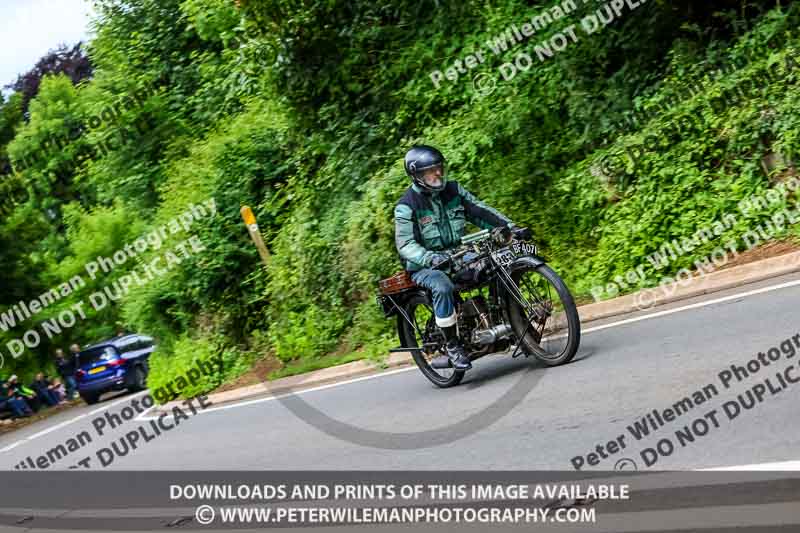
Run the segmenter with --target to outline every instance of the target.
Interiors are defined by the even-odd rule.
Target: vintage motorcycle
[[[450,260],[438,266],[446,270],[454,282],[458,333],[470,360],[513,348],[512,357],[520,355],[532,356],[549,366],[565,364],[576,355],[580,340],[580,323],[574,300],[566,285],[538,254],[536,246],[511,235],[484,230],[462,237],[460,247],[450,251]],[[386,318],[397,316],[397,328],[401,345],[390,352],[410,352],[421,372],[434,384],[444,388],[458,385],[466,372],[454,370],[444,350],[444,335],[435,322],[430,291],[416,285],[405,270],[380,281],[377,299]]]

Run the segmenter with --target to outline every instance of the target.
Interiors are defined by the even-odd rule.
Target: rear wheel
[[[438,387],[445,388],[459,385],[464,375],[464,371],[457,371],[450,365],[445,368],[435,368],[431,364],[435,361],[437,367],[447,360],[444,348],[444,337],[435,322],[435,317],[429,297],[422,293],[415,293],[401,306],[406,315],[413,322],[416,327],[412,326],[400,313],[398,317],[398,334],[402,346],[412,348],[420,348],[410,350],[413,358],[418,367],[425,376]]]
[[[575,356],[580,342],[580,323],[576,307],[571,294],[564,282],[549,266],[522,258],[513,265],[509,274],[519,292],[506,293],[505,296],[509,319],[513,330],[523,350],[549,366],[554,366],[567,363]]]
[[[80,395],[86,404],[91,405],[95,404],[98,402],[99,398],[100,395],[95,393],[81,393]]]
[[[129,391],[134,392],[138,392],[146,388],[146,374],[142,366],[137,365],[133,370],[132,383],[130,387],[129,386]]]

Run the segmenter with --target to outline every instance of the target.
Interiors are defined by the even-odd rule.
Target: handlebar
[[[436,265],[433,269],[441,269],[453,265],[453,261],[474,250],[470,245],[492,239],[492,230],[485,229],[462,237],[461,240],[461,245],[455,253],[449,255],[448,259]],[[488,254],[484,253],[470,260],[470,263],[485,258]],[[513,232],[512,237],[508,243],[495,243],[502,246],[509,244],[513,239],[517,237]]]
[[[490,230],[486,229],[479,231],[462,237],[461,243],[465,245],[480,241],[490,236]]]
[[[459,258],[470,251],[468,248],[459,251],[455,253],[448,256],[448,259],[431,268],[435,270],[440,269],[447,266],[452,264],[454,260]]]
[[[455,261],[466,254],[475,250],[470,245],[491,239],[491,231],[485,229],[462,237],[460,246],[457,251],[449,255],[448,259],[436,265],[433,269],[438,270],[452,266],[454,266]],[[485,253],[471,260],[470,263],[477,260],[485,257]]]

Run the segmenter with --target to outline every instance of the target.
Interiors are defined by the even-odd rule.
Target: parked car
[[[78,369],[75,375],[79,394],[87,404],[94,404],[104,392],[127,389],[132,392],[145,390],[149,368],[148,360],[156,345],[152,338],[144,335],[131,334],[117,337],[89,346],[79,353]]]

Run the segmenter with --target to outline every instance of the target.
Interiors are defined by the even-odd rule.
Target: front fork
[[[520,306],[527,317],[530,312],[534,320],[526,319],[526,327],[519,336],[512,330],[516,348],[512,354],[512,358],[518,357],[523,341],[531,328],[532,322],[542,320],[541,313],[546,312],[529,303],[512,277],[513,263],[510,270],[500,265],[494,264],[496,270],[495,281],[492,285],[493,300],[502,308],[502,313],[507,323],[511,324],[510,309],[511,302],[502,302],[502,296],[504,291],[507,298],[513,298]],[[530,256],[534,263],[534,269],[545,263],[541,258]],[[541,339],[541,336],[537,329],[533,328],[532,334],[537,345]]]

